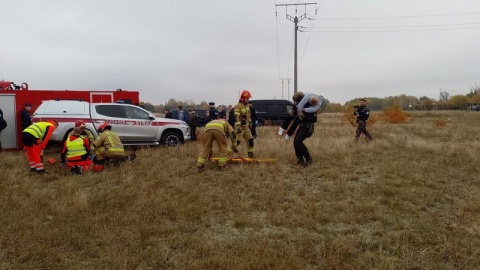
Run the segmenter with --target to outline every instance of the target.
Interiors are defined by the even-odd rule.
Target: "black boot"
[[[306,157],[304,165],[307,166],[312,164],[313,163],[313,159],[310,157]]]
[[[305,162],[303,158],[304,157],[297,157],[297,162],[296,163],[300,165],[303,165]]]

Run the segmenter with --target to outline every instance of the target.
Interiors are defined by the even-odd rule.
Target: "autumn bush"
[[[383,115],[383,120],[388,123],[404,123],[408,121],[409,116],[406,112],[402,110],[399,104],[396,104],[384,110]]]
[[[433,122],[434,126],[439,127],[446,127],[448,123],[447,120],[441,119],[437,119],[433,120]]]

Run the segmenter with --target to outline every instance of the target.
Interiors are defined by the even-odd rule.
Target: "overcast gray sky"
[[[239,91],[246,89],[252,91],[253,99],[288,98],[293,94],[293,80],[282,85],[281,78],[293,78],[293,23],[286,19],[286,14],[299,17],[306,13],[306,18],[299,23],[303,32],[298,32],[298,90],[320,93],[332,102],[342,103],[357,97],[381,97],[404,94],[438,99],[440,88],[454,95],[468,93],[469,87],[480,84],[480,0],[323,0],[314,5],[276,8],[276,4],[314,3],[313,1],[237,0],[144,0],[133,1],[117,0],[0,0],[1,15],[0,20],[0,78],[17,83],[28,82],[31,89],[76,89],[113,90],[119,88],[140,91],[141,100],[155,104],[162,104],[169,99],[201,101],[215,101],[220,104],[234,104],[238,99]]]

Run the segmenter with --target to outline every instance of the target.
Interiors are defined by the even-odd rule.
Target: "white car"
[[[125,145],[152,145],[161,144],[170,147],[174,147],[179,145],[190,139],[190,129],[185,122],[173,119],[157,118],[153,114],[142,108],[134,105],[119,103],[89,103],[84,101],[66,100],[50,100],[43,101],[33,115],[33,122],[52,120],[56,120],[59,124],[58,128],[52,133],[51,141],[64,141],[69,133],[74,127],[76,120],[85,120],[86,126],[95,136],[99,136],[96,131],[98,127],[106,121],[112,126],[112,131],[116,132]]]

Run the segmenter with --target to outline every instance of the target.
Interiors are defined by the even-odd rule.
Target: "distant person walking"
[[[354,114],[357,118],[357,127],[356,131],[355,142],[359,142],[358,141],[362,133],[367,137],[368,141],[374,140],[370,134],[367,130],[366,128],[368,120],[370,113],[370,111],[366,105],[366,100],[364,99],[360,99],[359,101],[359,105],[354,106],[355,109]]]
[[[28,103],[25,103],[24,109],[21,111],[20,115],[22,127],[22,131],[23,130],[28,127],[32,124],[32,121],[30,111],[32,107],[32,105]]]

